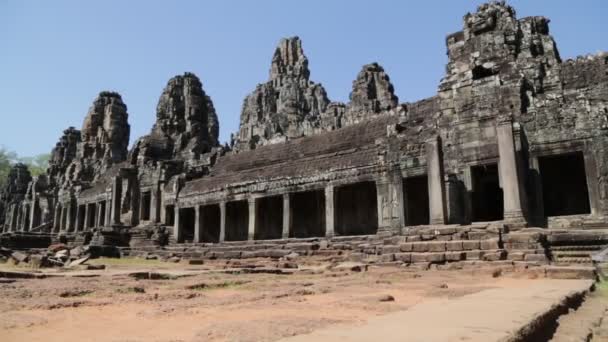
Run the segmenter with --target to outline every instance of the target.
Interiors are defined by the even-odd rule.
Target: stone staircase
[[[553,261],[557,265],[584,264],[592,264],[592,256],[608,246],[608,230],[603,229],[587,230],[570,230],[566,231],[560,230],[549,230],[547,238],[549,248],[549,252]]]

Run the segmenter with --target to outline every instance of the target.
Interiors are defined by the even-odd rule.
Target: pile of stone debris
[[[28,266],[34,268],[61,267],[68,268],[75,268],[76,266],[83,265],[89,260],[90,256],[88,246],[82,247],[76,247],[71,249],[64,244],[53,244],[45,250],[29,250],[28,252],[18,251],[14,251],[8,248],[0,247],[0,258],[7,262],[15,265]]]

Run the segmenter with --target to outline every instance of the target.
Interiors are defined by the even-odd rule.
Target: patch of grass
[[[186,288],[190,290],[203,291],[217,289],[221,289],[232,288],[249,283],[251,281],[242,281],[237,280],[233,281],[226,281],[218,283],[201,283],[188,286]]]
[[[601,296],[602,297],[608,298],[608,280],[603,280],[601,281],[596,283],[595,286],[597,295]]]
[[[133,293],[145,293],[145,289],[142,287],[129,287],[127,288],[118,288],[116,291],[116,292],[124,294]]]
[[[94,292],[93,291],[87,290],[68,290],[70,291],[66,291],[59,294],[59,296],[63,298],[74,297],[82,297],[90,294]]]

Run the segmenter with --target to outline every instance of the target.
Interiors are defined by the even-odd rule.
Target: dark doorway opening
[[[590,214],[590,205],[583,154],[579,152],[575,153],[552,156],[540,157],[539,161],[543,192],[543,199],[545,214],[547,216],[554,216],[584,214]]]
[[[378,221],[377,194],[375,182],[362,182],[335,188],[335,216],[336,218],[335,227],[337,235],[361,235],[376,234],[378,227]]]
[[[403,192],[405,201],[404,206],[406,226],[424,225],[428,225],[430,222],[429,195],[428,188],[428,177],[424,175],[422,176],[410,177],[403,179]]]
[[[87,228],[91,228],[95,227],[96,211],[96,204],[94,203],[90,203],[87,205],[88,221],[86,225]]]
[[[148,192],[143,192],[141,195],[141,218],[139,218],[143,221],[147,221],[150,219],[151,199],[151,192],[147,191]]]
[[[292,225],[290,235],[290,237],[300,238],[317,237],[321,237],[325,236],[325,195],[323,190],[300,192],[291,194],[290,202],[291,208]]]
[[[273,239],[279,239],[282,237],[283,215],[283,196],[272,196],[270,197],[265,197],[257,199],[256,212],[256,221],[254,239],[258,240]]]
[[[77,230],[79,231],[83,231],[85,227],[85,216],[86,206],[84,205],[79,205],[78,210],[78,223]]]
[[[174,205],[168,205],[166,206],[165,207],[165,224],[169,226],[173,226],[174,224],[175,213],[175,209]]]
[[[41,211],[40,206],[38,200],[34,201],[32,209],[33,211],[33,218],[32,227],[34,228],[38,227],[41,223]]]
[[[99,226],[101,227],[105,226],[106,222],[105,223],[106,209],[106,201],[102,201],[100,202],[99,203]]]
[[[503,192],[500,187],[499,180],[498,168],[497,164],[487,164],[472,167],[471,171],[473,191],[472,194],[472,221],[476,222],[483,221],[491,221],[502,220],[504,217]]]
[[[180,229],[181,233],[181,239],[177,242],[191,242],[194,240],[195,222],[195,208],[179,208],[179,225],[178,229]]]
[[[227,202],[226,204],[225,241],[240,241],[248,239],[248,224],[249,220],[248,203],[246,200]]]
[[[202,229],[202,242],[208,242],[215,243],[219,242],[220,233],[221,227],[221,213],[220,208],[218,204],[214,204],[212,205],[206,205],[201,208],[201,212],[203,224]]]

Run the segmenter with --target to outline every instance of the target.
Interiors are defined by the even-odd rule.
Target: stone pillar
[[[97,213],[95,217],[95,226],[97,227],[101,227],[101,220],[102,222],[101,216],[102,212],[101,211],[101,204],[102,203],[98,202],[96,204],[96,213]]]
[[[226,226],[226,202],[221,202],[219,203],[220,211],[220,229],[219,242],[224,242],[225,240]]]
[[[590,205],[591,215],[598,215],[601,211],[601,203],[599,191],[598,172],[597,165],[595,157],[591,151],[584,151],[584,164],[586,176],[586,183],[587,183]]]
[[[61,218],[61,208],[59,204],[57,203],[55,207],[53,225],[53,232],[58,232],[60,228]]]
[[[81,222],[82,218],[81,212],[82,210],[82,206],[77,203],[76,216],[75,231],[79,231],[82,226],[83,222]]]
[[[74,209],[73,200],[69,200],[67,208],[66,219],[67,224],[66,225],[66,231],[73,231],[74,229]]]
[[[111,199],[109,200],[106,198],[105,204],[106,203],[105,211],[104,215],[105,213],[104,225],[106,226],[111,225],[111,216],[112,212],[111,205]]]
[[[13,204],[12,206],[11,227],[10,231],[15,231],[17,230],[18,222],[18,208],[17,204]]]
[[[158,186],[156,186],[152,189],[151,193],[151,197],[150,204],[151,202],[150,215],[150,221],[154,223],[159,222],[160,222],[160,193],[158,189]]]
[[[111,218],[111,225],[121,225],[121,208],[122,186],[122,181],[120,177],[114,177],[112,188],[112,202],[111,209],[112,213]]]
[[[31,203],[32,203],[31,208],[29,214],[30,216],[29,221],[29,225],[27,228],[28,231],[31,230],[36,227],[37,222],[36,213],[36,208],[38,204],[38,200],[37,199],[34,191],[33,190],[33,195]]]
[[[290,203],[290,195],[290,193],[283,194],[283,219],[282,238],[288,238],[289,236],[292,224],[292,219]]]
[[[257,207],[256,202],[256,198],[252,197],[248,199],[248,213],[249,217],[248,226],[248,240],[254,240],[255,236],[256,220],[256,209]]]
[[[387,221],[390,219],[390,197],[388,187],[388,181],[384,180],[378,180],[375,182],[376,188],[377,206],[377,210],[378,230],[384,230],[388,225]]]
[[[521,190],[520,179],[516,158],[516,152],[513,134],[513,129],[511,121],[499,122],[496,129],[497,133],[499,156],[499,171],[503,190],[504,204],[504,220],[523,220],[523,215],[520,188]]]
[[[194,231],[194,243],[198,243],[202,242],[202,235],[204,227],[203,219],[203,215],[201,213],[201,206],[196,204],[195,209]]]
[[[182,242],[183,237],[182,235],[182,231],[180,223],[180,210],[177,204],[175,205],[174,214],[174,228],[173,235],[176,242]]]
[[[441,138],[438,136],[431,140],[427,141],[425,145],[426,151],[428,181],[430,224],[446,224],[446,213],[445,196],[444,181],[443,164],[441,148]]]
[[[65,231],[67,227],[65,226],[66,220],[66,216],[67,212],[66,208],[62,206],[61,210],[60,227],[60,231]]]
[[[325,235],[327,237],[334,237],[335,225],[334,220],[335,216],[334,209],[334,185],[328,185],[325,189],[325,226],[326,224]]]
[[[400,174],[393,176],[393,182],[390,183],[390,188],[389,188],[393,195],[393,218],[392,226],[395,230],[405,226],[405,220],[406,222],[405,213],[405,204],[403,188],[403,179]]]

